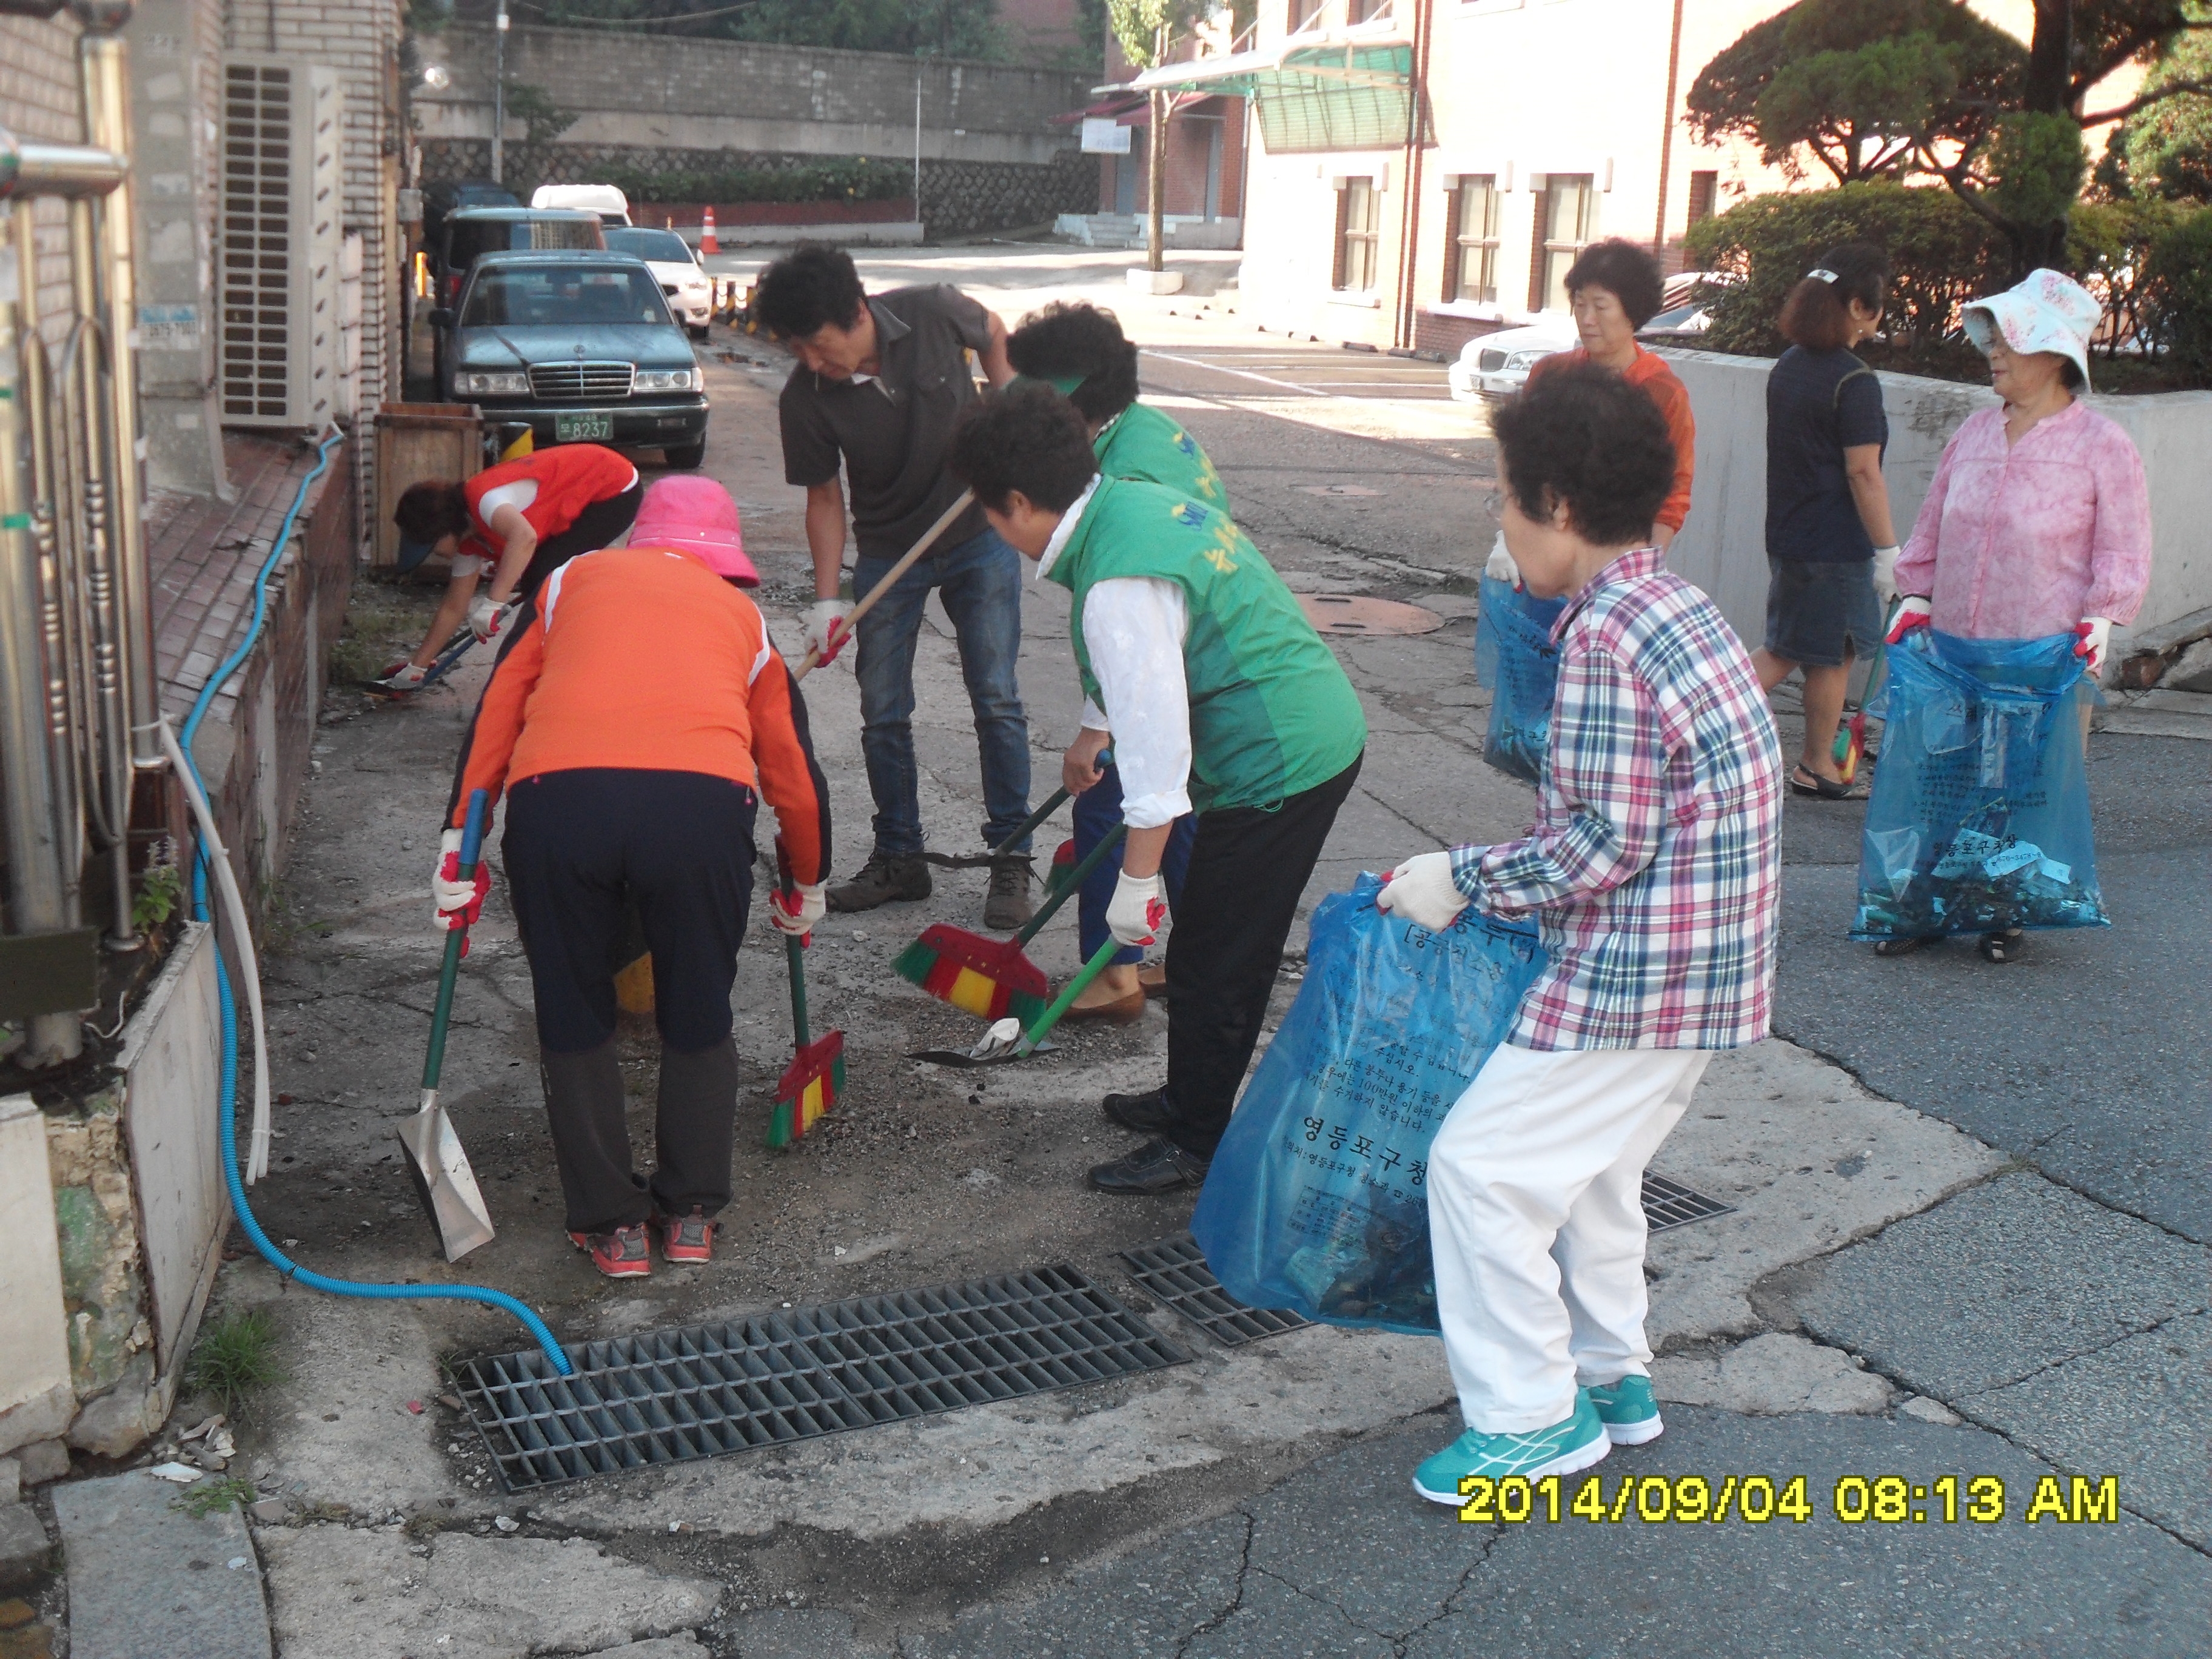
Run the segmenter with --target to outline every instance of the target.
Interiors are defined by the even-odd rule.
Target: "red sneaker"
[[[587,1253],[603,1275],[614,1279],[647,1276],[651,1271],[651,1259],[646,1226],[640,1224],[617,1228],[608,1233],[586,1234],[571,1231],[568,1235],[573,1243]]]
[[[678,1218],[656,1214],[653,1221],[661,1231],[664,1257],[672,1265],[701,1265],[711,1261],[712,1240],[721,1224],[705,1217],[702,1206],[695,1206],[688,1215]]]

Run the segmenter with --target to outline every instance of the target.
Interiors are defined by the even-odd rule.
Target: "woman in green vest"
[[[1160,868],[1176,818],[1194,810],[1198,823],[1166,959],[1170,1023],[1167,1083],[1152,1093],[1106,1097],[1106,1115],[1147,1139],[1130,1153],[1091,1169],[1089,1184],[1105,1193],[1158,1194],[1202,1182],[1249,1066],[1302,892],[1360,767],[1366,727],[1355,690],[1278,574],[1225,515],[1177,490],[1101,475],[1082,415],[1055,390],[1018,388],[968,411],[955,435],[948,465],[972,488],[997,532],[1073,594],[1070,634],[1085,696],[1107,716],[1121,775],[1127,836],[1107,922],[1111,937],[1133,948],[1151,945],[1169,913]]]
[[[1105,476],[1160,484],[1226,514],[1231,510],[1220,477],[1196,441],[1163,411],[1139,403],[1138,352],[1111,312],[1078,301],[1053,303],[1029,315],[1008,339],[1008,359],[1018,373],[1013,385],[1044,383],[1066,396],[1085,422],[1099,469]],[[1097,762],[1110,739],[1103,712],[1086,701],[1079,732],[1063,757],[1062,784],[1073,797],[1073,855],[1081,861],[1122,818],[1123,801],[1118,768]],[[1146,998],[1165,994],[1164,967],[1146,963],[1142,950],[1124,947],[1072,1006],[1066,1018],[1127,1023],[1141,1017]],[[1108,939],[1105,915],[1122,866],[1119,848],[1111,850],[1087,878],[1078,900],[1080,945],[1086,961]],[[1176,820],[1161,866],[1170,907],[1177,906],[1196,826],[1188,813]]]

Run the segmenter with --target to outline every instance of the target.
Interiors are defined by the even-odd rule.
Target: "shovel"
[[[1044,1038],[1076,999],[1109,963],[1121,945],[1109,937],[1025,1033],[1018,1019],[1010,1017],[998,1020],[975,1044],[969,1049],[933,1049],[909,1052],[905,1058],[963,1068],[970,1068],[1020,1060],[1053,1048]]]
[[[453,1261],[492,1239],[495,1231],[465,1150],[438,1097],[442,1060],[460,958],[465,945],[466,925],[459,922],[448,930],[424,1068],[419,1109],[395,1129],[407,1156],[407,1167],[422,1203],[441,1237],[447,1261]],[[489,800],[486,790],[471,793],[459,857],[458,878],[465,882],[474,877]]]

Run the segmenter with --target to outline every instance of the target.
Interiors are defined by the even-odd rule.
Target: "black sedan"
[[[478,258],[453,310],[432,313],[433,325],[450,331],[441,373],[441,393],[449,401],[477,404],[492,421],[529,424],[539,443],[584,441],[661,449],[671,467],[694,468],[702,461],[709,405],[691,343],[669,311],[659,282],[642,261],[605,252],[493,252]]]

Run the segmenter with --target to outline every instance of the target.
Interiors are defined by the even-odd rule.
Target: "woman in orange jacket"
[[[830,838],[826,785],[812,753],[805,704],[744,587],[758,581],[742,550],[735,504],[720,485],[695,475],[663,478],[647,495],[628,546],[575,557],[547,577],[531,618],[495,667],[465,741],[433,888],[441,928],[476,915],[490,884],[483,866],[469,885],[456,878],[463,805],[476,789],[507,796],[502,858],[532,975],[548,1109],[572,1238],[611,1278],[650,1272],[649,1221],[672,1263],[704,1263],[730,1190],[738,1076],[730,998],[750,896],[758,795],[775,811],[778,851],[792,890],[771,895],[771,921],[785,933],[805,936],[822,914]],[[645,1181],[632,1171],[616,1040],[615,957],[634,907],[653,956],[661,1055],[657,1130],[659,1168]]]

